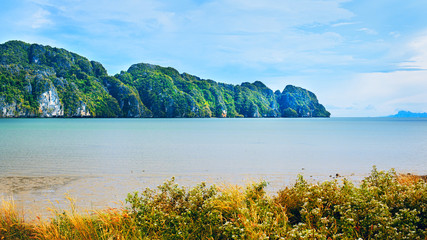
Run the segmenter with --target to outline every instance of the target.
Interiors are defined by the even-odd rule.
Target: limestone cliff
[[[305,89],[298,87],[287,85],[281,94],[277,94],[277,101],[280,107],[280,110],[283,117],[329,117],[330,113],[325,109],[323,105],[319,104],[319,103],[315,94]]]
[[[127,70],[110,77],[102,64],[63,49],[54,48],[37,44],[30,44],[18,41],[10,41],[0,45],[0,117],[166,117],[248,117],[252,118],[267,117],[329,117],[330,113],[319,103],[314,93],[301,88],[289,85],[282,92],[278,91],[274,92],[259,80],[253,83],[245,82],[239,85],[226,84],[204,79],[185,73],[179,73],[176,69],[143,63],[134,64]]]
[[[42,114],[39,116],[44,117],[63,117],[64,115],[57,91],[56,90],[53,86],[51,86],[48,91],[42,93],[39,97],[38,101],[40,105],[39,110],[39,111]]]

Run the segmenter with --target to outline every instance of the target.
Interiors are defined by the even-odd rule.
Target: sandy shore
[[[23,192],[30,191],[36,191],[44,189],[55,189],[63,186],[69,183],[78,179],[78,177],[64,176],[39,176],[33,177],[11,176],[6,177],[0,177],[0,193],[7,194]]]
[[[75,199],[75,205],[82,209],[86,210],[101,209],[109,207],[120,207],[128,194],[137,191],[141,191],[147,187],[154,188],[172,177],[170,175],[162,174],[158,174],[132,175],[84,176],[40,176],[32,177],[14,176],[0,177],[0,199],[13,199],[19,210],[22,210],[29,219],[39,216],[46,218],[52,215],[50,209],[57,209],[66,210],[70,208],[70,203],[67,197],[69,196]],[[231,175],[216,175],[192,174],[175,176],[175,182],[182,186],[189,187],[194,186],[202,182],[219,185],[224,184],[233,184],[244,185],[255,181],[265,180],[269,183],[268,190],[273,193],[287,185],[293,184],[297,176],[287,173],[283,174],[255,175],[248,174],[235,176]],[[307,180],[311,182],[321,181],[335,178],[336,174],[319,176],[307,175],[302,173]],[[363,178],[363,176],[356,176],[345,176],[348,180],[357,181]]]

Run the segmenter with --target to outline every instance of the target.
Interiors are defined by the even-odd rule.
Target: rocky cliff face
[[[78,105],[75,112],[70,116],[75,117],[90,117],[91,115],[88,109],[87,108],[86,104],[84,102],[80,101],[78,104]]]
[[[283,117],[329,117],[330,113],[325,109],[323,105],[319,104],[319,103],[315,94],[305,89],[289,85],[285,87],[282,93],[277,95],[277,101],[280,106],[280,110]]]
[[[35,117],[36,115],[28,109],[22,106],[23,105],[14,101],[6,101],[5,97],[1,95],[0,100],[0,117]]]
[[[57,91],[56,90],[53,86],[51,86],[48,91],[42,93],[39,98],[38,101],[40,105],[39,110],[39,111],[42,114],[39,116],[44,117],[63,117],[64,115]]]
[[[136,118],[143,117],[151,117],[151,113],[144,105],[141,101],[138,92],[134,88],[127,86],[114,77],[104,77],[103,82],[106,87],[107,91],[117,100],[119,106],[122,111],[122,117],[132,117]]]
[[[18,41],[11,41],[0,45],[0,117],[187,117],[330,117],[329,112],[320,104],[313,93],[299,87],[287,86],[282,92],[278,91],[274,92],[261,82],[247,83],[236,85],[220,83],[210,80],[205,80],[186,73],[180,74],[177,70],[144,63],[132,65],[128,70],[114,76],[108,76],[106,70],[101,64],[65,50],[36,44],[29,44]]]

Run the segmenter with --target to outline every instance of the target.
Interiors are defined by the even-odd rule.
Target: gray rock
[[[28,109],[23,108],[21,103],[11,102],[6,102],[6,100],[2,95],[0,98],[0,117],[35,117],[36,115],[28,110]]]
[[[87,108],[86,104],[82,101],[79,102],[80,106],[78,107],[77,108],[74,114],[72,114],[72,117],[90,117],[91,115],[88,108]]]
[[[41,117],[63,117],[64,113],[62,107],[56,88],[51,85],[48,91],[44,92],[40,95],[38,99],[39,105],[39,110],[41,114]]]

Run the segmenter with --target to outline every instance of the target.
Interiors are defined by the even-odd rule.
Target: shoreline
[[[198,173],[177,175],[173,176],[169,174],[124,175],[72,176],[67,175],[45,176],[4,176],[0,177],[0,203],[3,201],[13,200],[19,210],[25,213],[25,218],[31,219],[35,217],[48,218],[51,214],[51,209],[59,209],[70,210],[70,198],[74,200],[76,206],[87,211],[123,207],[123,201],[129,193],[141,192],[147,188],[155,189],[160,185],[169,180],[173,177],[179,185],[189,189],[203,182],[208,185],[225,186],[233,185],[238,186],[246,186],[252,183],[264,181],[268,183],[266,191],[270,196],[285,188],[294,186],[299,174],[310,184],[314,184],[336,180],[340,183],[345,178],[357,186],[370,173],[358,174],[342,175],[338,173],[333,174],[313,175],[306,173],[302,170],[298,175],[289,173],[283,174],[240,174],[237,176],[230,174],[226,174],[214,176],[209,174],[202,174]],[[400,172],[396,175],[418,177],[427,182],[427,175],[421,175]]]
[[[188,188],[174,178],[165,181],[155,189],[151,188],[143,192],[130,194],[122,200],[127,202],[116,207],[106,207],[98,209],[89,208],[78,203],[71,197],[67,197],[68,208],[53,206],[50,211],[50,217],[43,217],[38,209],[32,209],[32,217],[18,207],[13,200],[3,199],[0,205],[0,235],[9,239],[108,239],[112,238],[129,239],[161,239],[179,238],[192,239],[196,238],[209,239],[257,239],[261,238],[284,239],[305,239],[309,238],[324,239],[370,239],[374,238],[383,239],[388,238],[399,239],[403,236],[413,239],[424,239],[427,235],[426,201],[427,175],[400,174],[392,170],[379,172],[374,165],[370,175],[366,176],[360,184],[353,184],[349,181],[340,182],[336,179],[313,184],[298,176],[293,186],[284,186],[272,195],[268,194],[266,181],[259,181],[244,185],[217,185],[211,186],[200,182],[195,186]]]
[[[91,210],[96,210],[114,207],[120,207],[128,193],[140,192],[147,188],[154,189],[168,180],[174,177],[176,182],[189,189],[204,181],[207,185],[215,185],[219,186],[232,185],[244,186],[254,182],[266,181],[268,185],[266,189],[269,194],[274,194],[279,190],[285,187],[293,185],[297,179],[297,175],[291,173],[281,174],[240,174],[236,175],[230,174],[215,175],[209,174],[194,173],[177,175],[165,174],[118,175],[78,176],[61,175],[47,176],[6,176],[0,177],[0,200],[13,199],[17,207],[23,211],[28,219],[37,216],[45,218],[51,215],[49,209],[69,209],[70,206],[69,197],[73,198],[79,208]],[[353,174],[347,176],[338,174],[312,175],[306,173],[302,170],[300,174],[310,183],[324,182],[328,180],[341,179],[346,178],[355,184],[369,174]]]

